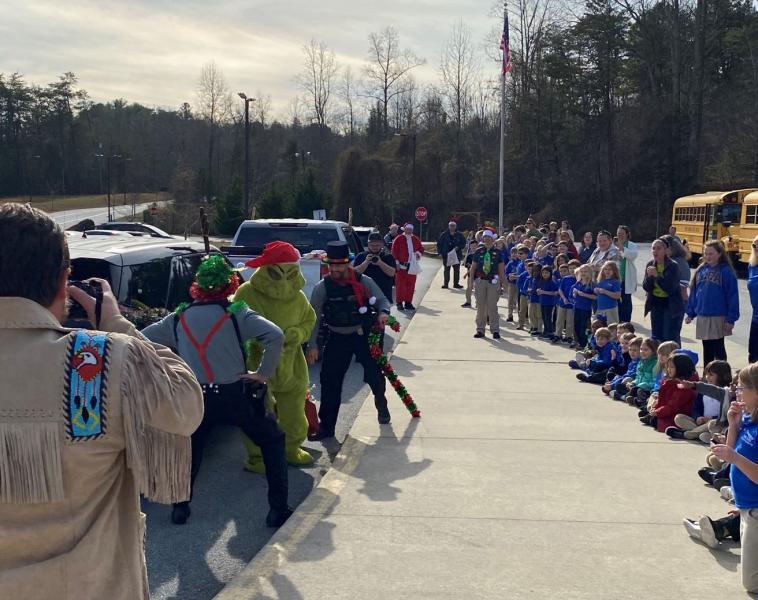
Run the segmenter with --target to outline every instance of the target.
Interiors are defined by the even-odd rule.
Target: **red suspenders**
[[[221,327],[232,315],[225,311],[223,315],[219,318],[213,327],[206,336],[202,343],[198,343],[185,322],[184,312],[180,313],[179,320],[188,339],[197,352],[202,366],[209,383],[214,382],[214,376],[210,365],[207,360],[206,353],[208,345],[213,337]]]

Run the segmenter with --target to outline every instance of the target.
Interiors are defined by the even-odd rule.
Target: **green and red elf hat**
[[[223,300],[234,294],[240,285],[240,279],[238,274],[222,256],[216,254],[204,258],[197,270],[194,281],[190,288],[189,293],[194,300],[203,301]]]

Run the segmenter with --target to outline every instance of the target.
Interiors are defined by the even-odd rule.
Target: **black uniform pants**
[[[279,427],[274,416],[266,413],[263,398],[256,398],[247,388],[248,384],[241,382],[231,384],[212,386],[203,386],[205,411],[202,422],[191,438],[192,448],[191,491],[201,465],[205,443],[208,435],[216,425],[233,425],[238,427],[256,444],[260,447],[266,471],[269,504],[271,509],[280,510],[287,508],[288,492],[288,475],[285,454],[285,436]]]
[[[354,355],[357,362],[362,365],[364,372],[363,380],[369,385],[376,399],[384,399],[386,387],[385,379],[378,364],[370,355],[367,336],[356,333],[350,334],[340,334],[330,331],[324,349],[320,376],[321,390],[321,399],[319,412],[320,430],[329,434],[334,433],[341,402],[341,396],[344,378]]]

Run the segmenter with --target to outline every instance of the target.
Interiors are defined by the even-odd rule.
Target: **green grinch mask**
[[[305,279],[300,271],[299,264],[278,264],[276,265],[267,265],[256,270],[250,278],[250,286],[262,295],[275,299],[286,299],[300,292],[305,286]]]

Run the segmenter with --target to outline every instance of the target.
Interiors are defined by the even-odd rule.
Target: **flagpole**
[[[505,146],[504,142],[505,128],[505,110],[506,90],[505,86],[506,74],[504,67],[501,71],[500,133],[499,181],[499,202],[498,231],[501,236],[503,233],[504,202],[504,158]],[[507,15],[507,2],[504,2],[504,11],[503,22],[505,31]]]

